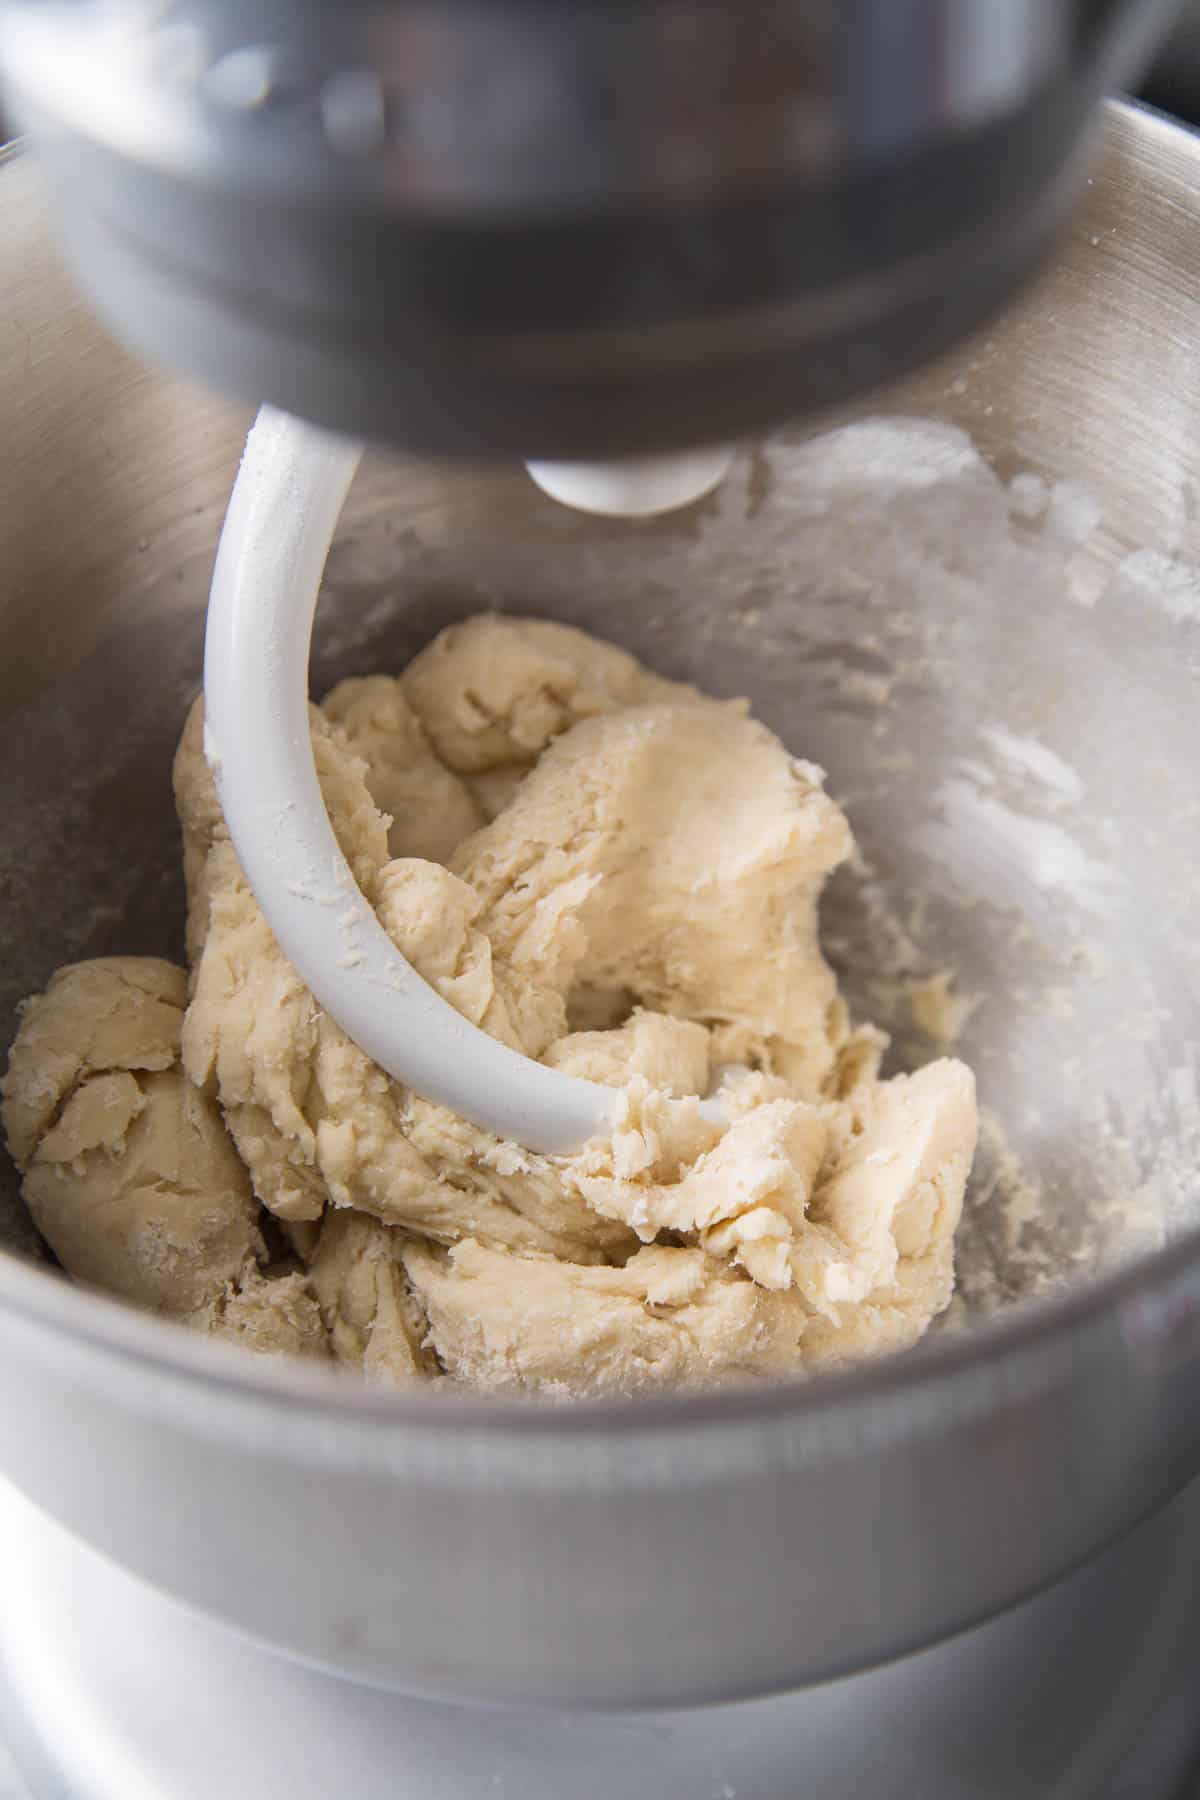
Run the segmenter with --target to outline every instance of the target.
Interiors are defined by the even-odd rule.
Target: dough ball
[[[25,1169],[68,1095],[89,1074],[119,1070],[149,1072],[169,1069],[178,1061],[186,988],[185,972],[157,958],[106,958],[62,967],[52,977],[45,991],[24,1003],[18,1035],[10,1051],[7,1073],[0,1083],[0,1117],[11,1154],[19,1169]]]
[[[156,959],[116,958],[65,967],[26,1005],[3,1085],[3,1124],[13,1156],[24,1175],[23,1194],[34,1221],[63,1266],[78,1279],[164,1314],[182,1315],[207,1302],[263,1251],[251,1187],[215,1106],[186,1080],[178,1066],[186,978],[182,970]]]
[[[211,1299],[263,1250],[250,1183],[215,1107],[177,1068],[147,1076],[115,1071],[86,1078],[75,1089],[26,1166],[23,1193],[35,1223],[63,1266],[77,1279],[163,1314],[182,1317]]]

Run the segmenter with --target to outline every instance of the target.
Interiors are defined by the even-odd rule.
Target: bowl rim
[[[0,1312],[36,1331],[43,1347],[87,1361],[93,1377],[119,1368],[173,1413],[198,1401],[210,1420],[240,1399],[292,1421],[288,1434],[319,1435],[324,1443],[352,1437],[359,1452],[372,1440],[381,1448],[418,1435],[463,1443],[463,1433],[491,1444],[550,1433],[556,1446],[611,1438],[630,1442],[682,1432],[709,1435],[739,1424],[814,1431],[838,1416],[860,1414],[899,1398],[957,1393],[995,1396],[991,1372],[1000,1364],[1057,1365],[1056,1348],[1071,1354],[1079,1338],[1116,1331],[1130,1342],[1149,1346],[1170,1333],[1173,1295],[1200,1274],[1200,1223],[1172,1242],[1063,1294],[1010,1306],[967,1329],[928,1337],[912,1348],[859,1366],[713,1390],[656,1391],[630,1396],[583,1396],[564,1404],[539,1398],[391,1388],[367,1382],[357,1373],[295,1357],[264,1356],[199,1334],[62,1277],[0,1247]],[[1200,133],[1146,104],[1112,99],[1105,106],[1105,128],[1133,146],[1157,144],[1200,164]],[[24,162],[29,146],[21,139],[0,146],[0,169]],[[908,1408],[904,1428],[915,1433],[928,1408]]]

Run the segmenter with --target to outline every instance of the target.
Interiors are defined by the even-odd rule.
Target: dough
[[[188,1323],[209,1334],[228,1338],[261,1354],[286,1354],[328,1359],[331,1349],[320,1308],[305,1277],[297,1272],[284,1272],[268,1276],[253,1268],[244,1272],[239,1282],[228,1286],[188,1318]]]
[[[379,1380],[561,1395],[719,1382],[840,1364],[914,1342],[952,1297],[954,1237],[977,1135],[973,1077],[956,1061],[881,1081],[882,1034],[851,1022],[818,944],[817,907],[824,880],[853,848],[849,828],[814,766],[796,760],[744,707],[653,676],[625,653],[560,624],[485,616],[448,628],[402,674],[343,682],[311,716],[316,767],[335,831],[363,891],[404,956],[468,1020],[524,1054],[620,1090],[616,1129],[568,1158],[548,1158],[496,1139],[391,1081],[321,1011],[280,952],[240,871],[204,759],[201,704],[187,721],[174,768],[187,885],[189,973],[133,957],[64,970],[27,1007],[3,1087],[3,1122],[34,1218],[71,1274],[252,1348],[333,1358]],[[697,1103],[716,1084],[730,1123],[712,1126]]]
[[[404,696],[399,683],[385,675],[344,681],[326,695],[322,709],[327,718],[341,727],[348,747],[363,759],[365,781],[375,806],[389,816],[388,847],[391,858],[406,856],[446,863],[460,842],[484,822],[484,813],[464,783],[435,755],[421,723]]]
[[[186,984],[183,971],[155,959],[122,958],[65,967],[53,977],[45,993],[28,1003],[2,1088],[4,1127],[11,1152],[24,1174],[23,1193],[37,1226],[58,1258],[79,1279],[163,1314],[185,1317],[235,1289],[264,1251],[253,1192],[215,1105],[186,1080],[178,1063]]]
[[[549,743],[579,721],[655,699],[685,701],[701,697],[694,688],[655,677],[624,651],[556,622],[480,615],[445,629],[408,667],[398,683],[444,767],[461,776],[490,820],[500,812]]]
[[[438,1371],[435,1357],[425,1348],[427,1321],[410,1288],[400,1258],[401,1234],[351,1210],[330,1209],[315,1245],[309,1266],[309,1279],[337,1359],[399,1383]]]
[[[451,865],[483,901],[478,923],[510,978],[518,1029],[527,1053],[540,1056],[567,1028],[567,999],[574,984],[631,990],[651,1009],[693,1019],[717,1030],[718,1060],[745,1061],[786,1074],[805,1097],[821,1097],[848,1033],[834,978],[817,943],[816,908],[825,877],[849,852],[852,840],[844,817],[823,792],[821,771],[793,760],[769,731],[736,709],[714,703],[658,701],[583,721],[547,749],[495,822],[460,845]]]

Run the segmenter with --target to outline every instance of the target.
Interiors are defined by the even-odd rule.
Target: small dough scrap
[[[390,816],[388,839],[390,856],[427,859],[435,863],[446,863],[460,842],[484,822],[483,812],[461,780],[437,758],[417,716],[404,697],[400,681],[381,675],[342,681],[324,699],[321,709],[327,718],[342,729],[347,746],[365,762],[367,789],[380,812]]]
[[[447,1373],[460,1383],[496,1393],[532,1391],[561,1398],[573,1394],[631,1394],[648,1386],[709,1385],[766,1374],[781,1375],[796,1367],[804,1315],[793,1297],[771,1293],[713,1262],[699,1250],[656,1245],[638,1250],[622,1267],[581,1266],[550,1258],[515,1255],[465,1240],[444,1252],[412,1241],[403,1251],[404,1264],[429,1320],[431,1340]]]
[[[353,1212],[335,1211],[327,1215],[310,1265],[309,1280],[320,1307],[334,1357],[378,1379],[402,1386],[438,1372],[436,1361],[424,1347],[427,1321],[410,1285],[401,1257],[404,1235]]]
[[[186,1321],[208,1335],[226,1338],[260,1354],[300,1356],[327,1360],[331,1354],[329,1340],[319,1307],[304,1277],[297,1273],[269,1275],[252,1268]]]

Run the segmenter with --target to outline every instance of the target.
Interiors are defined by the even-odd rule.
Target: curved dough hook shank
[[[569,1156],[536,1155],[412,1094],[378,1069],[315,1002],[279,950],[241,872],[204,759],[199,705],[184,731],[175,771],[189,899],[188,973],[136,956],[67,968],[27,1007],[4,1086],[4,1125],[36,1223],[72,1274],[150,1308],[261,1348],[332,1357],[385,1379],[567,1394],[784,1374],[907,1346],[949,1302],[954,1238],[977,1131],[973,1077],[953,1060],[881,1082],[882,1034],[851,1025],[817,941],[817,902],[825,878],[851,851],[850,829],[812,766],[796,761],[743,707],[655,677],[618,649],[549,622],[479,617],[444,631],[404,672],[342,683],[310,717],[317,776],[341,848],[384,930],[418,972],[461,1016],[522,1055],[612,1088],[616,1129]],[[697,1097],[716,1085],[729,1123],[703,1116]]]

